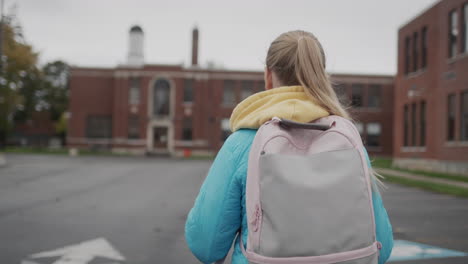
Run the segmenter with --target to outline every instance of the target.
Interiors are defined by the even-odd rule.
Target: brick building
[[[394,161],[397,166],[468,174],[468,38],[467,34],[468,6],[468,0],[445,0],[437,3],[400,28],[398,35],[398,72],[395,80],[394,157]]]
[[[361,135],[368,151],[371,154],[382,156],[391,156],[393,144],[393,107],[394,77],[385,75],[359,75],[333,74],[331,77],[336,92],[342,104],[348,107],[355,124]]]
[[[104,148],[116,151],[132,151],[140,153],[165,153],[180,156],[184,150],[201,153],[215,153],[229,134],[229,118],[235,105],[248,96],[264,89],[263,72],[220,70],[203,68],[198,65],[198,29],[192,31],[192,64],[188,68],[181,65],[159,65],[145,64],[143,57],[143,30],[136,25],[130,29],[130,45],[127,64],[113,68],[95,68],[75,67],[71,68],[70,90],[70,117],[67,141],[70,147],[87,148]],[[334,74],[332,78],[341,101],[348,105],[353,105],[352,113],[371,153],[390,156],[392,151],[393,76],[378,76]]]
[[[32,112],[30,119],[23,122],[16,122],[14,127],[13,132],[8,141],[8,144],[15,145],[26,146],[43,147],[47,147],[55,145],[60,145],[60,141],[56,142],[61,138],[55,137],[56,133],[55,125],[51,118],[51,113],[47,111],[40,111],[36,112]]]

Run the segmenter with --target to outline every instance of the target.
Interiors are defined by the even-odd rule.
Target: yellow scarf
[[[306,94],[302,86],[284,86],[257,93],[247,98],[237,105],[232,114],[230,120],[230,127],[233,132],[243,128],[257,129],[267,121],[274,117],[283,118],[298,122],[309,122],[329,115],[329,113]]]

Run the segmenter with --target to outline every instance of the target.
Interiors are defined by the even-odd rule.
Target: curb
[[[413,174],[411,173],[398,171],[390,169],[379,168],[375,168],[376,171],[380,174],[386,174],[391,176],[409,179],[423,182],[427,182],[437,184],[443,184],[452,186],[467,189],[468,191],[468,183],[452,180],[446,179],[442,179],[425,176]]]

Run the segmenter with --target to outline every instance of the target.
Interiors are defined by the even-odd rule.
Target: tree
[[[51,118],[55,123],[56,133],[64,139],[66,131],[66,117],[65,113],[68,107],[68,95],[69,91],[68,87],[69,67],[65,62],[61,61],[50,62],[40,69],[37,65],[38,55],[33,49],[24,39],[21,27],[17,21],[15,15],[9,15],[3,19],[3,39],[2,37],[4,58],[3,69],[0,76],[0,146],[5,143],[15,123],[20,123],[29,120],[34,112],[46,111],[50,112]]]
[[[43,100],[48,106],[52,116],[52,120],[56,121],[60,119],[63,113],[67,110],[68,106],[69,86],[68,88],[69,70],[69,66],[65,62],[61,61],[55,61],[45,65],[42,69],[42,72],[45,83],[44,88],[44,96]]]
[[[66,112],[68,108],[69,88],[68,84],[69,76],[69,67],[64,61],[55,61],[45,65],[42,70],[44,81],[43,97],[41,101],[46,106],[47,106],[55,125],[55,133],[62,138],[62,142],[65,142],[67,127],[67,123]]]
[[[3,33],[2,37],[3,55],[2,62],[3,68],[0,77],[0,145],[5,144],[7,136],[12,129],[14,116],[17,111],[31,111],[33,103],[27,101],[24,95],[30,95],[34,94],[35,86],[40,86],[40,72],[36,66],[38,55],[33,49],[31,45],[27,44],[23,38],[22,29],[16,21],[14,15],[3,17]]]

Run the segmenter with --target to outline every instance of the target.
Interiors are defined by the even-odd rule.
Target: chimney
[[[198,46],[199,32],[197,27],[195,26],[192,32],[192,66],[198,66]]]
[[[143,66],[144,62],[144,55],[143,51],[144,39],[144,35],[143,31],[141,27],[137,25],[136,25],[132,27],[131,28],[129,32],[129,46],[127,60],[127,64],[131,66]]]

